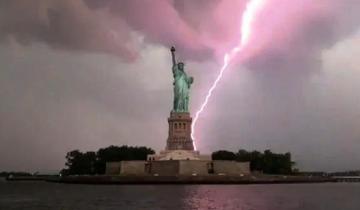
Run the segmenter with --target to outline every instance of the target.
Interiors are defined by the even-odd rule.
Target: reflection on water
[[[95,186],[89,185],[70,185],[40,182],[0,182],[0,209],[32,209],[36,210],[49,209],[73,210],[112,209],[229,209],[252,210],[280,210],[284,209],[289,210],[356,210],[360,209],[360,201],[358,198],[360,194],[360,184],[352,183],[306,184],[272,185],[132,185]]]

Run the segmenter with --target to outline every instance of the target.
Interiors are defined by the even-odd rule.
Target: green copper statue
[[[174,86],[174,93],[173,112],[189,112],[189,97],[190,87],[193,82],[193,77],[188,77],[184,70],[184,63],[180,62],[176,64],[175,52],[175,48],[171,46],[172,61],[173,65],[172,68],[174,80],[173,84]]]

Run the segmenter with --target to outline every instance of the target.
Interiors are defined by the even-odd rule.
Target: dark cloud
[[[340,40],[352,34],[358,30],[360,21],[353,21],[360,18],[360,5],[352,0],[337,1],[335,0],[326,0],[315,3],[309,0],[297,1],[290,4],[283,0],[275,0],[265,7],[255,22],[255,27],[252,40],[247,49],[245,57],[248,59],[246,64],[251,70],[268,71],[278,71],[282,74],[291,74],[287,76],[297,79],[297,76],[290,75],[300,75],[304,76],[312,72],[317,72],[321,70],[321,54],[324,49],[329,49]]]
[[[71,50],[75,50],[110,53],[124,58],[131,61],[137,57],[137,51],[133,43],[134,41],[130,34],[130,30],[126,24],[120,20],[116,20],[107,14],[90,10],[81,0],[64,0],[60,1],[56,0],[37,0],[33,1],[9,0],[2,0],[0,10],[0,41],[5,41],[12,37],[19,43],[26,45],[38,42],[43,42],[55,48]],[[121,28],[121,32],[115,30]]]
[[[246,5],[247,1],[241,0],[236,1],[230,0],[195,1],[183,0],[176,1],[166,0],[153,1],[147,0],[105,0],[101,1],[93,0],[36,0],[32,1],[10,0],[1,0],[0,41],[14,37],[16,41],[26,45],[35,42],[44,42],[55,48],[93,52],[103,52],[117,55],[128,61],[132,61],[138,57],[139,50],[143,45],[140,37],[144,37],[145,43],[154,43],[168,47],[175,44],[185,59],[200,60],[214,58],[222,54],[238,41],[241,35],[240,31],[241,17]],[[253,35],[247,48],[245,57],[255,58],[249,62],[252,69],[268,61],[271,63],[274,56],[268,57],[268,53],[280,56],[276,59],[291,59],[317,56],[319,51],[324,47],[333,44],[340,36],[349,34],[354,28],[353,20],[358,18],[358,4],[353,0],[336,1],[332,0],[325,0],[315,4],[309,0],[298,1],[289,5],[286,0],[278,0],[267,3],[257,19],[252,30]]]
[[[208,57],[211,53],[210,49],[203,44],[199,38],[196,31],[190,28],[182,19],[169,1],[105,1],[98,3],[99,1],[66,0],[62,1],[54,0],[37,0],[33,2],[1,0],[0,40],[5,41],[10,37],[14,37],[17,42],[24,44],[30,44],[34,42],[44,42],[55,48],[74,50],[79,50],[93,52],[102,52],[114,54],[131,61],[138,57],[138,49],[140,46],[137,40],[138,36],[133,35],[135,31],[145,35],[145,39],[169,46],[176,44],[179,49],[183,49],[199,58]]]

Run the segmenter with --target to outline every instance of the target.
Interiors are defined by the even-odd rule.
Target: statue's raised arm
[[[175,52],[175,48],[173,45],[171,48],[172,60],[173,67],[178,64],[176,64]]]

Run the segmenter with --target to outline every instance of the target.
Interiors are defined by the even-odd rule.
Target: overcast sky
[[[240,39],[240,20],[246,4],[246,0],[160,0],[156,1],[142,0],[35,0],[31,1],[13,0],[0,0],[0,170],[48,171],[63,168],[66,152],[76,149],[83,151],[94,150],[111,145],[143,145],[159,150],[164,149],[167,136],[167,120],[172,106],[172,83],[170,45],[176,45],[179,58],[186,63],[186,71],[195,78],[190,100],[191,114],[195,114],[222,64],[222,55]],[[305,170],[337,170],[360,169],[360,2],[356,0],[293,0],[290,5],[288,0],[269,0],[254,23],[253,35],[246,50],[228,69],[196,126],[197,146],[201,153],[209,153],[215,150],[224,149],[235,151],[239,149],[258,150],[270,149],[277,152],[291,152],[299,168]]]

